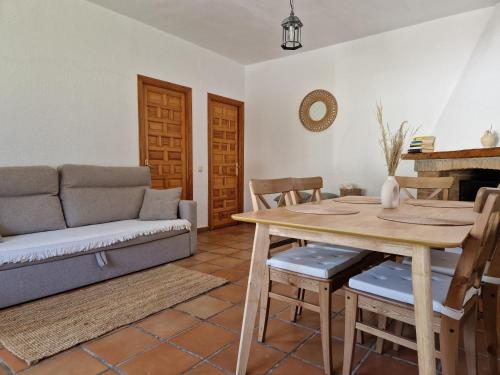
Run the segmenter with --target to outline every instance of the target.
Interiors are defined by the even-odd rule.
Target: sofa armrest
[[[179,203],[179,218],[188,220],[191,224],[190,241],[190,253],[194,255],[197,251],[197,201],[181,200]]]

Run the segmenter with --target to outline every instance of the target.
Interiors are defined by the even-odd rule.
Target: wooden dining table
[[[424,375],[435,374],[435,341],[432,323],[433,319],[431,275],[431,248],[444,248],[461,247],[471,230],[472,225],[427,225],[396,222],[379,218],[380,214],[427,218],[440,218],[473,223],[477,216],[468,202],[453,208],[441,208],[410,205],[402,201],[399,207],[394,209],[384,209],[378,204],[355,204],[326,201],[320,203],[331,207],[357,211],[357,213],[341,215],[313,214],[293,212],[283,207],[231,215],[234,220],[256,224],[255,232],[241,334],[236,373],[242,375],[246,372],[261,290],[266,270],[266,261],[269,256],[270,235],[294,238],[365,249],[399,256],[412,257],[412,283],[413,287],[419,374]]]

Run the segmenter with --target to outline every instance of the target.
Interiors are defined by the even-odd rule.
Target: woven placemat
[[[100,336],[117,328],[139,320],[157,312],[195,297],[228,282],[224,279],[207,274],[169,264],[145,271],[121,277],[80,289],[43,299],[0,311],[0,342],[10,351],[30,364],[70,348],[78,344]]]
[[[455,201],[437,200],[410,199],[404,202],[409,205],[426,207],[441,208],[473,208],[474,202]]]
[[[306,214],[327,215],[347,215],[356,214],[360,212],[359,210],[339,208],[336,208],[329,206],[318,204],[300,204],[302,205],[291,206],[287,206],[286,209],[293,212]]]
[[[357,204],[381,204],[381,200],[379,197],[365,196],[343,196],[345,197],[335,198],[334,197],[333,201],[344,203]]]
[[[391,221],[403,223],[424,225],[445,226],[462,226],[473,225],[475,222],[468,220],[459,220],[450,218],[434,217],[412,216],[411,215],[399,214],[381,213],[376,216],[381,219]]]

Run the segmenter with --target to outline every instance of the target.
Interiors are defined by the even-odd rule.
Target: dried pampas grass
[[[384,124],[383,115],[383,107],[381,102],[376,104],[377,108],[376,115],[381,134],[379,140],[384,154],[389,177],[390,176],[394,176],[400,161],[404,145],[408,137],[410,137],[416,132],[409,125],[407,121],[402,122],[396,132],[392,134],[389,124]]]

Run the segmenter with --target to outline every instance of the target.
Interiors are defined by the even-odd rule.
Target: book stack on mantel
[[[434,152],[434,148],[435,138],[434,136],[417,136],[412,139],[408,152],[409,154],[420,153],[430,153]]]

